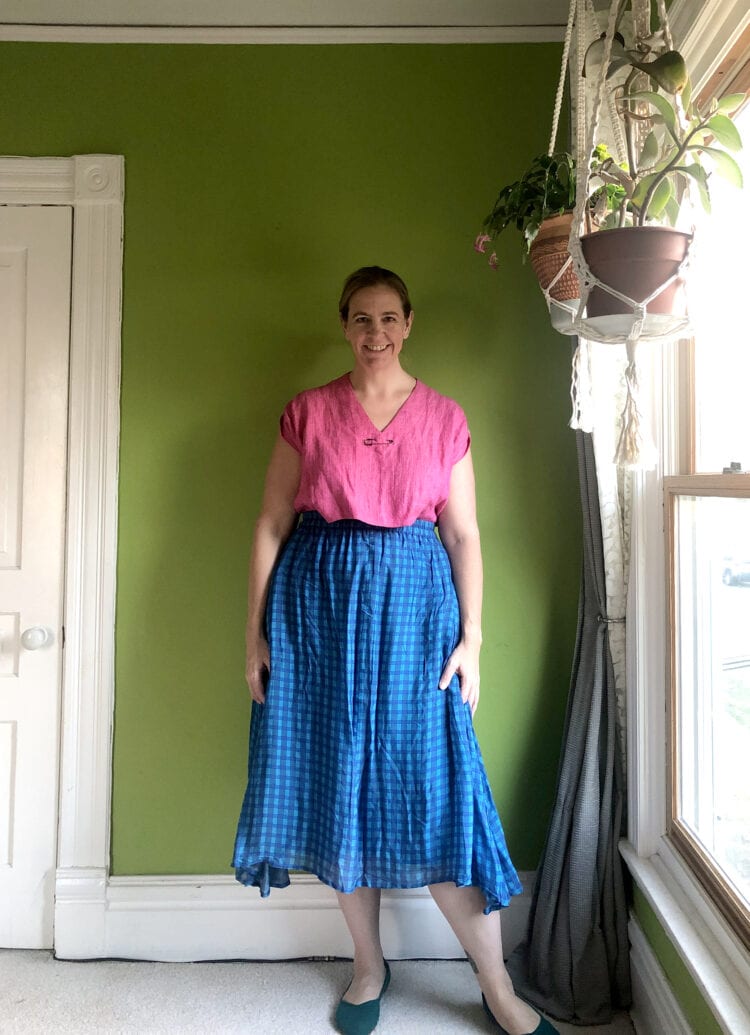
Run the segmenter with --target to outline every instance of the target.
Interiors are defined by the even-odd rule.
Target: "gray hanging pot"
[[[684,272],[658,293],[658,288],[677,273],[686,256],[692,238],[691,234],[669,227],[655,226],[638,226],[603,230],[581,236],[581,245],[586,262],[592,272],[598,279],[636,302],[641,302],[657,292],[647,305],[647,313],[677,316],[685,316],[687,307]],[[587,318],[595,318],[623,314],[632,314],[632,307],[602,288],[594,286],[590,291],[587,303]]]

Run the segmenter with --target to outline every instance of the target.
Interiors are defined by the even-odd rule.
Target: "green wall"
[[[519,239],[500,241],[501,272],[493,274],[471,244],[498,188],[521,173],[528,159],[546,148],[560,52],[559,45],[413,46],[170,46],[0,43],[0,81],[7,104],[0,118],[0,151],[19,155],[124,154],[126,163],[125,242],[113,817],[114,874],[227,872],[245,777],[249,703],[243,675],[246,564],[264,470],[282,406],[291,394],[349,370],[349,357],[337,325],[336,302],[343,277],[361,263],[380,263],[403,273],[412,293],[417,318],[404,361],[408,370],[464,404],[472,428],[486,569],[482,702],[475,721],[515,864],[535,868],[551,808],[575,631],[580,555],[575,444],[568,422],[569,342],[552,331],[530,268],[521,265]]]
[[[674,994],[694,1032],[700,1035],[721,1035],[723,1030],[716,1019],[691,975],[640,888],[634,883],[633,888],[633,911],[665,974]]]

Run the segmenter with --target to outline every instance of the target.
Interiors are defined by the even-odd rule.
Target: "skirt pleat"
[[[351,519],[328,523],[317,513],[305,513],[283,550],[271,580],[265,619],[272,663],[264,705],[252,704],[247,787],[239,821],[232,864],[241,883],[258,887],[262,896],[289,884],[289,870],[306,870],[340,892],[351,892],[358,887],[411,888],[442,882],[478,886],[486,898],[485,913],[506,905],[522,889],[508,852],[473,728],[470,707],[462,702],[457,676],[445,692],[437,686],[445,663],[459,639],[459,611],[448,558],[429,521],[400,528],[376,528]]]

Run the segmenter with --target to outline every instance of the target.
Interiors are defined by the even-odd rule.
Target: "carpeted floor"
[[[321,1035],[333,1032],[332,1018],[336,1003],[349,980],[351,965],[344,961],[182,963],[178,964],[122,961],[71,962],[54,960],[49,952],[0,950],[0,1034],[5,1035],[30,1035],[40,1033],[143,1035],[194,1033],[260,1035]],[[488,1033],[492,1030],[483,1012],[473,973],[466,962],[398,961],[392,963],[392,982],[383,1004],[377,1035],[448,1035],[454,1033]],[[633,1029],[626,1014],[610,1025],[587,1028],[559,1025],[564,1035],[632,1035]]]

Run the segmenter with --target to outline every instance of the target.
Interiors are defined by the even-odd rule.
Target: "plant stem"
[[[630,92],[633,80],[639,74],[638,70],[634,69],[629,74],[623,86],[623,99],[625,106],[623,113],[625,125],[626,143],[628,155],[628,161],[631,179],[635,182],[637,175],[637,158],[635,154],[635,143],[632,125],[630,103]]]
[[[676,153],[667,165],[653,181],[647,191],[638,216],[638,225],[641,226],[645,224],[648,209],[656,189],[659,185],[678,164],[684,155],[689,150],[691,140],[695,135],[705,127],[706,120],[704,120],[689,133],[678,149]]]

